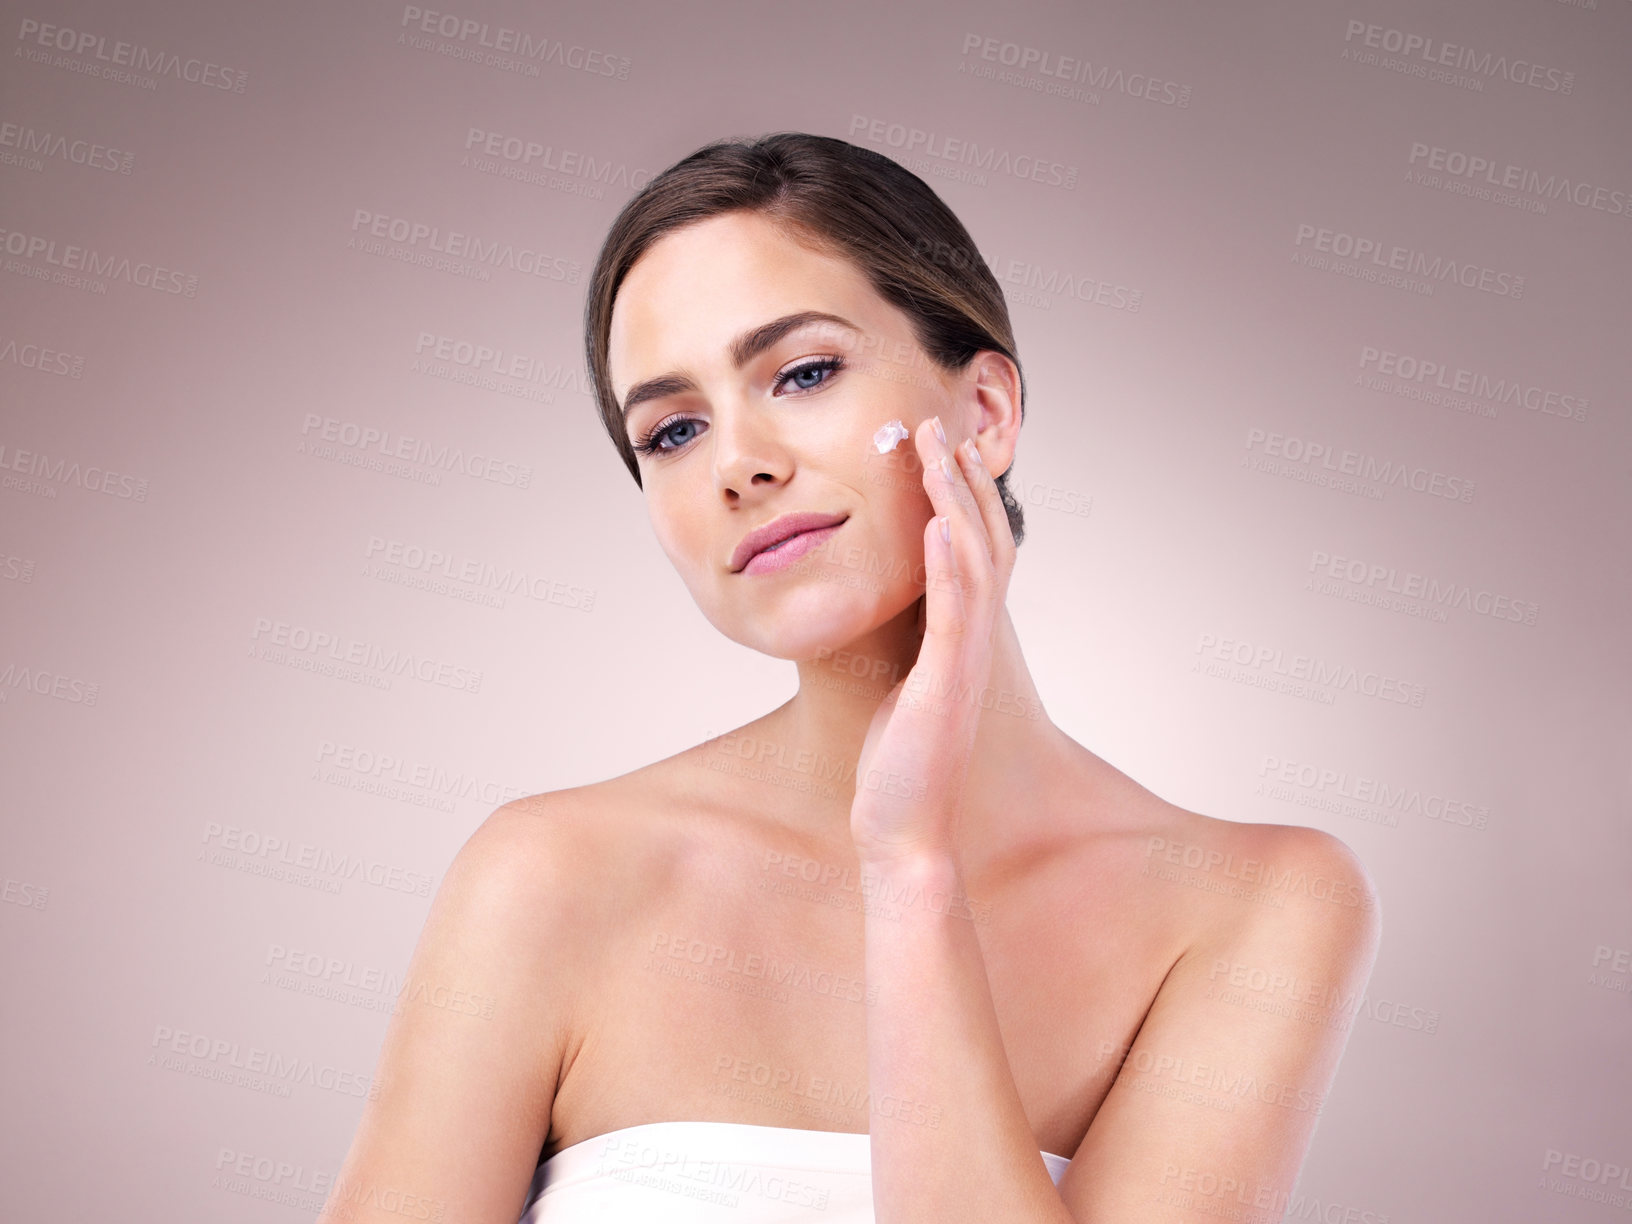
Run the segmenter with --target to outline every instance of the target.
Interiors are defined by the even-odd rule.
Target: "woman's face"
[[[932,512],[911,435],[889,453],[879,454],[873,437],[886,422],[899,419],[909,431],[938,414],[951,444],[983,429],[975,361],[963,374],[944,374],[922,352],[906,315],[882,299],[849,261],[815,252],[757,213],[738,211],[696,222],[661,238],[634,264],[620,287],[610,327],[608,355],[613,394],[627,408],[625,426],[637,453],[648,510],[657,538],[706,617],[729,638],[774,657],[803,660],[849,644],[909,610],[924,589],[923,532]],[[838,526],[797,537],[743,567],[741,550],[750,532],[793,514],[819,515]],[[834,316],[852,325],[820,320],[764,331],[767,325],[809,311]],[[977,437],[988,463],[1008,464]]]

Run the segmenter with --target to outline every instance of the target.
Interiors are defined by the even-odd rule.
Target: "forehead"
[[[682,368],[699,370],[708,364],[728,365],[727,346],[740,333],[775,318],[802,310],[821,310],[846,317],[868,330],[889,328],[891,309],[850,260],[818,252],[758,213],[732,212],[687,225],[660,238],[637,260],[619,287],[609,331],[608,359],[617,398],[634,382]]]

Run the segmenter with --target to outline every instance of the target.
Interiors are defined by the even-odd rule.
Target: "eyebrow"
[[[789,333],[817,322],[833,323],[859,333],[860,328],[843,317],[822,311],[808,310],[783,316],[742,333],[731,342],[728,350],[734,367],[739,370],[753,358],[772,346]],[[639,382],[630,389],[624,400],[622,411],[625,418],[639,404],[647,400],[698,389],[696,383],[684,374],[673,372]]]

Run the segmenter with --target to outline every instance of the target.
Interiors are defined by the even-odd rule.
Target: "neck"
[[[1024,833],[1027,813],[1046,813],[1040,781],[1053,775],[1072,742],[1051,722],[1040,700],[1006,607],[1001,607],[994,628],[991,670],[987,686],[975,695],[982,707],[958,824],[960,862],[968,865],[988,859]],[[891,689],[910,674],[921,644],[920,599],[891,621],[843,649],[798,662],[799,689],[795,696],[763,719],[762,729],[789,750],[814,752],[816,760],[856,762],[872,718]],[[848,840],[848,811],[855,792],[854,771],[847,773],[836,800],[819,808],[820,834]],[[932,699],[952,700],[950,692],[928,694]]]

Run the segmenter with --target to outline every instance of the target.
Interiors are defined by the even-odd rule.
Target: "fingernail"
[[[978,448],[973,439],[967,439],[965,445],[967,450],[974,462],[979,466],[984,467],[984,460]]]
[[[932,418],[932,422],[935,434],[940,441],[944,444],[948,441],[940,419],[938,415]]]
[[[950,543],[950,534],[949,521],[948,516],[939,516],[940,533],[944,543]]]
[[[950,461],[947,456],[942,455],[939,461],[942,472],[946,480],[950,483],[954,482],[954,476]]]

